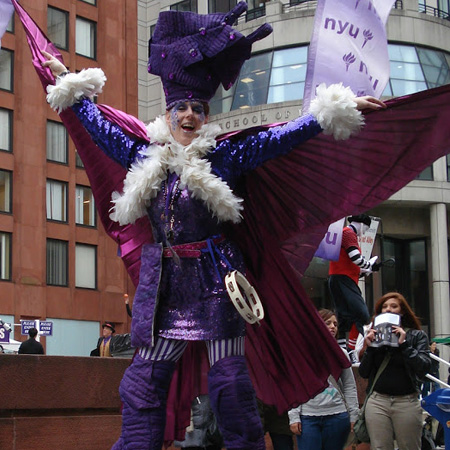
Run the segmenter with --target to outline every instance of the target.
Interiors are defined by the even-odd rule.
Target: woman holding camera
[[[420,322],[403,296],[395,291],[386,294],[378,300],[375,306],[375,316],[384,313],[397,314],[401,316],[400,326],[392,326],[392,332],[398,336],[398,347],[383,345],[379,347],[373,347],[376,336],[376,329],[370,328],[365,337],[366,350],[362,359],[359,371],[361,377],[369,379],[369,389],[375,383],[372,393],[366,404],[365,415],[372,448],[379,450],[394,450],[394,438],[400,450],[421,450],[422,412],[418,397],[420,390],[421,380],[430,369],[431,361],[429,354],[428,337],[421,329]]]

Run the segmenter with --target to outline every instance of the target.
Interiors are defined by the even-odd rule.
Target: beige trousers
[[[373,392],[367,402],[365,414],[367,426],[371,441],[371,450],[394,450],[394,439],[396,440],[399,450],[420,450],[423,421],[422,416],[422,409],[419,402],[417,394],[401,396],[392,396]]]

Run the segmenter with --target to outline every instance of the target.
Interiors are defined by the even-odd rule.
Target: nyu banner
[[[344,86],[350,87],[357,96],[370,95],[379,98],[384,90],[389,78],[389,61],[385,25],[394,0],[318,0],[312,37],[309,49],[307,71],[303,104],[303,112],[308,111],[310,102],[314,97],[316,88],[321,83],[330,84],[342,82]]]
[[[0,0],[0,49],[1,47],[1,39],[3,36],[6,30],[8,24],[12,16],[14,9],[13,5],[11,1],[12,0]]]
[[[314,256],[322,258],[328,260],[333,261],[337,261],[339,258],[340,251],[342,239],[342,233],[345,221],[345,217],[333,223],[329,226],[327,233],[321,242]]]

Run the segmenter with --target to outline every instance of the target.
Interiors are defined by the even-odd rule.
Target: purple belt
[[[163,257],[168,258],[172,258],[173,254],[172,250],[181,258],[199,258],[203,252],[201,250],[208,248],[208,243],[205,239],[205,241],[201,241],[183,244],[175,245],[170,248],[166,246],[163,250]],[[212,243],[216,245],[225,240],[225,236],[221,235],[211,240]]]

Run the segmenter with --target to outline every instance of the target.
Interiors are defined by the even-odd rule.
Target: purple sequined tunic
[[[136,347],[152,345],[155,335],[182,340],[206,340],[242,336],[245,331],[245,323],[229,299],[222,279],[231,267],[245,273],[242,255],[234,243],[228,239],[219,243],[212,251],[204,250],[199,258],[182,258],[179,266],[173,258],[163,257],[164,237],[168,229],[165,205],[168,200],[166,188],[162,186],[157,195],[151,202],[148,213],[153,229],[155,244],[145,244],[142,250],[139,283],[133,303],[132,344]],[[238,140],[227,139],[222,141],[204,157],[211,163],[211,172],[225,182],[233,191],[248,172],[255,169],[270,159],[289,152],[293,147],[321,132],[319,124],[312,115],[306,115],[284,125],[271,128]],[[86,98],[71,107],[96,144],[109,156],[128,169],[148,144],[131,138],[117,126],[105,119],[95,105]],[[202,200],[193,199],[188,189],[184,188],[173,202],[173,245],[200,241],[220,235],[222,231],[221,226]],[[175,180],[171,174],[166,182],[173,187]]]
[[[175,262],[174,258],[162,258],[162,272],[156,313],[155,330],[158,335],[168,338],[186,340],[206,340],[242,336],[245,330],[244,322],[228,297],[223,280],[229,269],[225,260],[220,258],[220,254],[225,256],[226,260],[235,270],[244,271],[243,259],[239,250],[229,239],[217,244],[213,250],[216,263],[206,247],[199,258],[180,258],[180,266]],[[157,242],[163,242],[173,213],[174,220],[172,245],[201,241],[221,234],[222,230],[203,202],[192,198],[187,188],[172,194],[177,199],[173,204],[173,209],[164,221],[166,189],[160,191],[148,210],[154,237]]]

